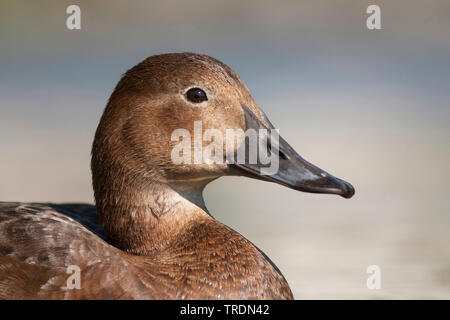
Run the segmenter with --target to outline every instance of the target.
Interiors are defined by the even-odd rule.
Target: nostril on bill
[[[280,158],[281,158],[285,160],[289,159],[288,158],[284,152],[280,150],[279,149],[279,154]]]

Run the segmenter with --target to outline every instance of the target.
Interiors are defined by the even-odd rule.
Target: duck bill
[[[250,157],[246,156],[244,161],[235,161],[235,163],[229,165],[231,170],[231,174],[244,176],[277,183],[295,190],[312,193],[335,194],[339,195],[345,198],[350,198],[354,195],[355,191],[351,184],[332,175],[303,159],[283,138],[278,136],[278,132],[274,130],[272,125],[267,121],[272,128],[270,129],[259,121],[255,115],[247,108],[243,107],[246,120],[247,129],[251,128],[257,130],[264,128],[271,131],[270,138],[261,139],[269,145],[270,162],[264,164],[260,161],[249,161]],[[247,137],[243,146],[248,151],[250,151],[249,142],[250,141]]]

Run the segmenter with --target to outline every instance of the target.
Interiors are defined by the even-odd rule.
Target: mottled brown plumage
[[[0,232],[1,236],[0,257],[0,297],[4,299],[194,299],[287,298],[292,295],[284,280],[256,248],[236,232],[208,217],[187,228],[172,244],[172,249],[145,256],[129,254],[109,244],[75,220],[83,220],[102,234],[101,226],[96,223],[95,208],[89,205],[69,205],[63,206],[42,204],[0,203]],[[70,275],[65,272],[70,265],[78,265],[81,270],[81,289],[65,289],[67,280]]]
[[[284,175],[262,177],[254,174],[254,166],[231,166],[226,163],[174,164],[171,158],[171,151],[178,141],[172,141],[171,134],[178,128],[187,129],[194,137],[194,121],[202,121],[203,130],[216,129],[225,134],[226,129],[273,128],[267,118],[255,103],[246,86],[235,72],[219,61],[208,56],[191,53],[178,53],[152,56],[129,70],[120,80],[111,96],[97,129],[92,150],[92,173],[96,206],[77,204],[0,203],[0,298],[7,299],[293,299],[292,293],[286,281],[279,271],[264,254],[243,236],[217,221],[209,214],[204,204],[202,192],[207,183],[223,175],[245,175],[276,182],[303,191],[341,194],[349,198],[354,192],[350,185],[307,163],[282,140],[279,149],[282,156],[280,167]],[[81,289],[67,289],[67,267],[77,265],[81,271]],[[208,97],[207,101],[193,103],[186,99],[186,90],[196,87],[203,89]]]

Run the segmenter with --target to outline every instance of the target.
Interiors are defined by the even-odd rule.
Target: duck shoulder
[[[292,294],[286,281],[264,254],[240,234],[213,219],[207,219],[189,227],[179,236],[174,238],[170,249],[147,256],[139,256],[126,253],[108,243],[93,206],[82,204],[67,204],[61,205],[29,203],[0,203],[0,299],[243,299],[292,299]],[[75,265],[80,271],[80,289],[69,287],[68,282],[73,271],[67,271]]]
[[[121,287],[121,278],[126,278],[127,268],[127,261],[122,259],[120,251],[104,241],[105,235],[98,220],[95,216],[95,208],[89,205],[79,204],[56,205],[32,203],[0,203],[0,299],[32,299],[95,298],[116,298],[127,295]],[[82,290],[68,287],[69,278],[74,271],[73,266],[81,271]],[[116,275],[116,286],[105,291],[105,284],[112,283],[107,277],[112,274]],[[83,226],[76,218],[85,223],[88,227]],[[99,233],[94,234],[88,228]]]

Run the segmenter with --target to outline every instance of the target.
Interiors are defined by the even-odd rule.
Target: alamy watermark
[[[366,13],[370,15],[369,16],[366,21],[366,25],[369,30],[380,30],[381,28],[381,10],[379,6],[377,5],[369,5],[366,11]]]
[[[70,15],[66,18],[66,26],[68,30],[80,30],[81,28],[81,10],[79,6],[77,5],[69,5],[66,9],[66,13]]]
[[[81,8],[77,5],[69,5],[66,9],[66,13],[69,15],[66,20],[66,26],[68,30],[81,30]],[[381,11],[380,6],[376,5],[369,5],[366,10],[366,13],[369,14],[366,21],[366,25],[369,30],[381,30]]]
[[[381,289],[381,268],[377,265],[369,265],[366,270],[367,274],[370,274],[366,281],[366,285],[368,289],[373,290],[377,290]]]
[[[75,289],[81,289],[81,270],[79,266],[75,265],[69,265],[66,270],[66,273],[71,275],[67,278],[66,283],[66,289],[70,290]]]
[[[247,129],[244,133],[243,129],[225,129],[225,137],[221,130],[215,129],[207,129],[203,131],[202,126],[202,121],[194,121],[194,126],[193,139],[190,131],[186,129],[177,129],[172,132],[171,137],[171,141],[177,141],[171,152],[171,159],[174,164],[221,164],[225,163],[230,164],[243,164],[258,165],[261,175],[272,175],[278,172],[279,166],[279,133],[278,129]],[[204,146],[204,142],[209,143]]]

